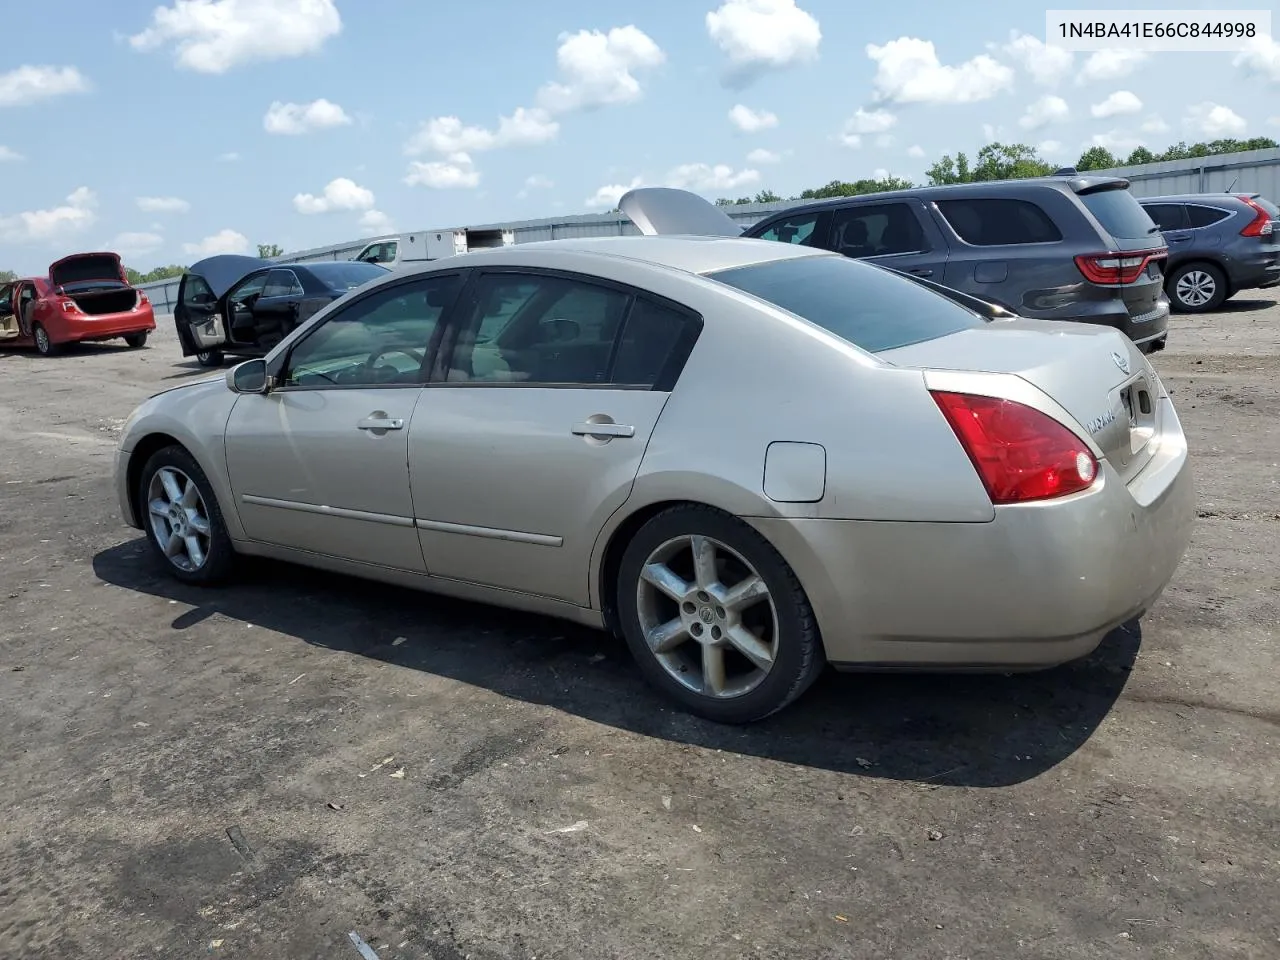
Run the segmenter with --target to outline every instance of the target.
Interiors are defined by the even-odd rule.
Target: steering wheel
[[[365,364],[366,368],[372,370],[376,367],[378,360],[388,353],[400,353],[411,358],[420,368],[425,359],[425,350],[417,349],[405,346],[385,346],[378,349],[370,355]]]

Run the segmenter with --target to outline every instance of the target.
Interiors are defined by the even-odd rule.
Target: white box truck
[[[466,253],[473,250],[512,245],[515,241],[514,229],[469,229],[468,228],[411,233],[374,240],[365,245],[353,260],[379,264],[392,269],[405,265],[435,260]]]

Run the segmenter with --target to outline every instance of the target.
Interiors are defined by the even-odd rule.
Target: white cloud
[[[88,187],[80,187],[67,196],[64,203],[53,208],[20,212],[13,215],[0,215],[0,239],[16,243],[27,242],[59,242],[84,230],[96,222],[96,196]]]
[[[359,228],[367,235],[380,235],[394,232],[394,226],[389,216],[381,211],[374,209],[370,209],[361,216],[358,223]]]
[[[226,228],[196,243],[187,243],[183,245],[183,249],[186,254],[209,256],[229,254],[244,254],[248,252],[249,242],[246,236],[234,230]]]
[[[325,99],[321,98],[304,104],[276,101],[272,102],[263,119],[263,127],[269,134],[284,135],[300,135],[310,132],[347,125],[354,122],[341,106]]]
[[[16,162],[24,159],[23,155],[14,150],[6,145],[0,144],[0,162]]]
[[[360,186],[349,178],[341,177],[330,181],[324,188],[321,196],[304,193],[298,193],[293,199],[294,206],[298,213],[309,215],[341,211],[369,210],[374,207],[375,199],[374,194],[366,188]]]
[[[90,85],[75,67],[67,66],[61,67],[29,65],[23,65],[0,75],[0,107],[23,106],[60,96],[88,91]]]
[[[1275,83],[1280,83],[1280,43],[1270,36],[1260,36],[1247,41],[1246,48],[1237,54],[1233,61],[1234,66],[1243,68],[1247,73],[1261,77]]]
[[[190,203],[178,197],[137,197],[136,204],[141,211],[155,213],[187,213],[190,209]]]
[[[730,68],[725,80],[732,86],[743,86],[764,71],[779,69],[816,59],[822,36],[818,20],[797,5],[795,0],[726,0],[719,8],[706,14],[705,23],[710,38],[728,58]]]
[[[782,158],[778,153],[762,148],[757,148],[748,153],[746,158],[749,163],[758,165],[775,164],[781,162]]]
[[[1036,36],[1023,34],[1015,30],[1010,32],[1010,40],[999,49],[1011,58],[1039,85],[1052,87],[1058,85],[1071,71],[1074,61],[1073,53],[1060,47],[1050,47]]]
[[[555,139],[560,127],[545,110],[516,108],[512,115],[500,118],[497,128],[492,130],[476,126],[467,126],[456,116],[435,117],[426,122],[405,146],[405,154],[415,156],[430,153],[447,154],[480,152],[503,147],[540,144]]]
[[[883,168],[876,168],[872,173],[872,180],[883,180],[888,179],[891,175],[887,169]]]
[[[237,162],[240,158],[240,154],[233,151],[220,154],[217,158],[219,162]]]
[[[1243,136],[1247,132],[1248,123],[1227,106],[1221,105],[1206,101],[1189,107],[1182,123],[1197,135],[1210,139],[1214,139]]]
[[[556,60],[562,79],[544,85],[538,93],[538,105],[553,114],[600,106],[629,103],[638,100],[643,92],[636,73],[657,67],[665,61],[665,54],[650,37],[633,25],[611,28],[607,34],[597,30],[581,30],[573,34],[562,34]]]
[[[922,158],[926,156],[926,153],[924,149],[918,145],[913,145],[906,150],[908,156],[915,158]]]
[[[1142,101],[1132,92],[1125,90],[1121,90],[1113,93],[1100,103],[1092,105],[1090,109],[1093,117],[1100,119],[1134,114],[1140,112],[1143,107]]]
[[[1050,125],[1064,122],[1068,119],[1070,112],[1067,102],[1059,96],[1047,95],[1030,104],[1023,115],[1019,120],[1019,125],[1028,130],[1037,130]]]
[[[1037,152],[1043,157],[1047,158],[1062,151],[1063,145],[1060,141],[1054,140],[1046,140],[1038,144],[1036,148]]]
[[[750,134],[773,128],[778,125],[778,117],[774,113],[767,111],[755,111],[742,104],[736,104],[729,112],[729,118],[732,124],[741,132]]]
[[[1159,116],[1154,116],[1143,123],[1140,128],[1144,133],[1159,134],[1168,132],[1170,128],[1168,124]]]
[[[867,44],[865,53],[878,65],[873,83],[877,91],[877,100],[904,103],[961,104],[987,100],[1013,85],[1014,71],[983,53],[957,66],[944,65],[939,61],[933,42],[909,37],[900,37],[881,46]]]
[[[616,208],[621,197],[631,190],[641,186],[643,182],[641,178],[637,177],[628,184],[611,184],[600,187],[593,196],[586,199],[585,205],[590,208],[604,208],[609,209]]]
[[[164,237],[158,233],[148,232],[125,232],[119,234],[108,243],[108,248],[124,257],[142,256],[154,252],[162,247],[164,243]]]
[[[726,164],[709,165],[704,163],[692,163],[679,166],[668,172],[666,180],[667,186],[698,191],[728,190],[755,183],[761,179],[758,170],[749,168],[737,170]]]
[[[1114,130],[1092,136],[1085,145],[1086,149],[1095,146],[1104,148],[1122,161],[1137,148],[1145,145],[1143,141],[1126,131]]]
[[[547,177],[540,175],[531,175],[526,179],[525,184],[526,188],[531,189],[550,189],[554,187],[554,183]]]
[[[427,162],[415,161],[410,163],[410,170],[404,181],[408,186],[423,186],[434,189],[472,189],[480,184],[480,173],[475,169],[471,157],[465,152],[450,154],[447,160]]]
[[[881,134],[877,141],[877,145],[883,147],[888,146],[892,139],[883,135],[897,123],[897,117],[885,110],[866,111],[859,107],[853,116],[845,122],[840,138],[845,145],[855,148],[862,146],[862,136],[870,134]]]
[[[176,63],[181,67],[201,73],[219,74],[248,63],[294,58],[317,53],[327,40],[339,34],[343,26],[334,0],[174,0],[172,7],[156,7],[149,27],[128,39],[135,50],[146,51],[173,44]]]
[[[1127,49],[1097,50],[1087,58],[1077,77],[1077,84],[1082,85],[1089,82],[1116,80],[1129,75],[1149,59],[1150,54],[1146,51]]]

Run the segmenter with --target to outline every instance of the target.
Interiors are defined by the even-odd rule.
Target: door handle
[[[405,421],[401,418],[389,418],[369,417],[359,421],[357,424],[358,429],[365,430],[376,431],[399,430],[403,428]]]
[[[607,422],[583,422],[574,426],[571,431],[574,435],[596,437],[621,438],[632,438],[635,434],[635,426]]]

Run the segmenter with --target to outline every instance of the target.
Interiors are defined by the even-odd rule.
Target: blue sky
[[[15,42],[0,70],[0,268],[42,273],[54,257],[79,250],[115,248],[137,269],[275,242],[290,250],[395,231],[606,210],[631,184],[680,184],[710,197],[747,195],[766,187],[786,196],[829,181],[890,173],[915,179],[944,152],[975,151],[990,139],[1035,143],[1052,162],[1071,162],[1093,141],[1126,151],[1222,136],[1280,136],[1280,43],[1263,37],[1249,53],[1065,54],[1044,48],[1044,9],[998,0],[980,6],[919,2],[856,5],[845,0],[566,0],[430,3],[423,0],[144,0],[48,0],[7,5],[5,37],[35,39],[28,54]],[[1240,1],[1197,7],[1240,8]]]

